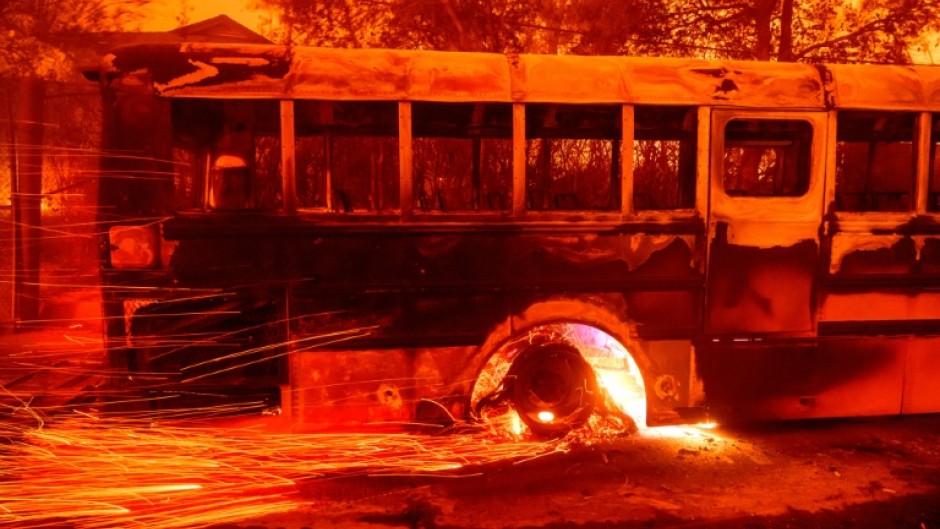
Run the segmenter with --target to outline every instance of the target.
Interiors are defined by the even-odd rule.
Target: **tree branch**
[[[830,48],[836,43],[853,40],[867,33],[878,31],[884,28],[878,26],[886,26],[897,18],[896,16],[889,16],[885,18],[876,20],[862,26],[855,31],[830,40],[811,45],[796,53],[792,56],[794,61],[799,60],[818,50],[825,48]]]

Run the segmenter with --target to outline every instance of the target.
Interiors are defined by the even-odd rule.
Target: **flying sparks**
[[[45,527],[66,519],[75,528],[122,527],[143,527],[163,529],[200,527],[289,511],[303,504],[297,495],[299,483],[336,476],[434,473],[459,475],[471,466],[537,457],[567,448],[563,441],[525,441],[499,442],[484,430],[467,435],[419,436],[404,434],[277,434],[257,427],[219,428],[76,414],[68,418],[22,428],[6,423],[0,432],[5,441],[0,448],[0,523],[10,523],[20,527]]]

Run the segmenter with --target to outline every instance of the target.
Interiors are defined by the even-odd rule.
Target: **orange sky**
[[[261,12],[249,8],[250,0],[187,0],[191,10],[189,14],[190,22],[196,22],[222,14],[227,15],[243,25],[254,31],[258,30]],[[176,19],[181,10],[181,0],[156,0],[151,5],[145,18],[141,23],[141,29],[145,31],[165,31],[173,29],[179,25]]]

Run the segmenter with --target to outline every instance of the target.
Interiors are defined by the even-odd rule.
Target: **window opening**
[[[931,173],[928,194],[928,211],[936,212],[940,210],[940,114],[932,114],[931,159],[930,163],[931,169]]]
[[[279,102],[272,100],[210,100],[189,99],[172,101],[173,146],[172,150],[176,206],[180,208],[207,207],[214,210],[229,211],[252,209],[277,210],[281,204]]]
[[[302,208],[325,208],[329,206],[333,211],[348,212],[389,210],[399,208],[399,173],[398,108],[396,102],[342,102],[305,100],[295,102],[295,115],[296,183],[298,206]]]
[[[837,120],[836,177],[836,208],[841,211],[857,212],[874,211],[891,212],[912,211],[914,203],[912,199],[916,172],[914,137],[917,114],[911,113],[840,111]]]
[[[554,210],[620,210],[620,175],[619,148],[621,135],[621,106],[595,105],[530,104],[526,106],[526,201],[528,209],[537,211]]]
[[[812,127],[810,123],[802,120],[732,119],[725,125],[723,188],[728,195],[742,197],[795,197],[804,195],[809,187],[811,163]]]
[[[634,181],[634,207],[638,210],[657,210],[690,209],[694,207],[697,139],[697,112],[695,108],[685,107],[648,107],[638,106],[634,108],[635,133],[633,151]]]
[[[416,210],[461,211],[502,211],[511,208],[512,170],[512,106],[508,104],[495,104],[431,103],[417,102],[412,104],[413,130],[414,203]]]

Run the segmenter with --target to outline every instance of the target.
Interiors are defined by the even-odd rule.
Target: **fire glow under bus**
[[[106,104],[99,219],[106,227],[102,274],[109,355],[123,382],[141,385],[162,398],[234,396],[282,405],[296,428],[327,428],[358,423],[421,420],[427,408],[460,419],[477,415],[485,402],[508,402],[534,431],[557,433],[584,421],[606,392],[639,422],[655,425],[701,420],[706,411],[723,418],[768,419],[904,414],[940,410],[940,68],[904,66],[818,65],[646,58],[547,56],[187,43],[121,47],[105,58],[99,77]]]

